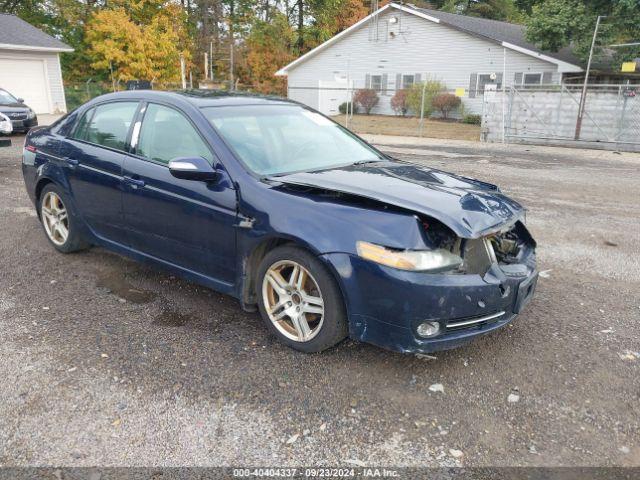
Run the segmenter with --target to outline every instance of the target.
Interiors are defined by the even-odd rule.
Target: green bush
[[[442,82],[433,79],[429,79],[424,82],[414,84],[407,90],[406,101],[407,106],[416,116],[420,116],[421,112],[421,102],[423,98],[423,89],[424,91],[424,115],[426,119],[428,117],[433,113],[434,109],[432,105],[432,101],[435,96],[446,91],[446,85]]]
[[[339,112],[342,114],[346,114],[348,110],[351,113],[357,113],[357,106],[355,105],[352,106],[351,102],[344,102],[339,105]]]
[[[482,121],[481,115],[475,114],[465,114],[462,119],[462,123],[466,124],[481,125]]]

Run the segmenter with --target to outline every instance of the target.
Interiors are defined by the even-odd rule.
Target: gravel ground
[[[397,156],[492,182],[529,207],[528,224],[539,245],[539,264],[542,274],[534,300],[512,325],[456,350],[436,354],[437,359],[410,357],[350,341],[322,354],[305,355],[283,347],[266,334],[257,314],[244,313],[235,300],[100,249],[69,255],[57,254],[47,242],[23,186],[20,169],[21,137],[14,137],[14,146],[0,151],[0,465],[112,466],[243,465],[390,465],[395,466],[640,465],[640,193],[640,155],[401,138],[374,138]],[[444,391],[430,391],[429,386],[440,383]]]

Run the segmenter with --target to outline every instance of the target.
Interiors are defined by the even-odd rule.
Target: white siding
[[[43,61],[45,65],[46,77],[46,81],[49,97],[49,111],[44,113],[50,113],[50,114],[66,112],[66,105],[62,78],[58,53],[21,51],[0,49],[0,58],[26,59],[39,60]]]
[[[464,88],[469,90],[471,74],[502,73],[505,49],[498,44],[422,18],[392,8],[380,15],[378,26],[378,40],[375,40],[374,22],[369,22],[288,71],[288,87],[289,97],[315,108],[319,108],[317,90],[319,81],[335,81],[348,75],[356,88],[364,88],[367,74],[388,74],[387,94],[382,94],[378,105],[372,113],[393,114],[388,102],[396,90],[396,74],[420,74],[423,80],[427,77],[437,79],[445,83],[448,89]],[[561,77],[556,65],[512,50],[506,49],[506,86],[513,84],[515,73],[552,72],[551,83],[560,83]],[[482,94],[474,98],[462,98],[467,112],[482,113]],[[392,15],[399,19],[398,23],[389,25],[388,20]]]

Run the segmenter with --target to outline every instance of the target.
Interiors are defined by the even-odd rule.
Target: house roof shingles
[[[469,33],[473,35],[480,36],[500,43],[506,42],[561,61],[579,66],[583,63],[573,55],[570,48],[564,48],[556,52],[551,52],[542,50],[525,39],[525,26],[499,21],[427,9],[408,5],[403,6],[432,17],[439,19],[441,23]]]
[[[11,14],[0,13],[0,48],[10,48],[9,45],[17,47],[27,47],[33,50],[43,49],[43,50],[66,51],[72,51],[72,48],[55,38],[47,34],[16,16]]]

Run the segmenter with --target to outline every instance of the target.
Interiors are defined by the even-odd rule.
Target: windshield
[[[0,89],[0,104],[6,104],[17,103],[17,99],[7,92],[7,91]]]
[[[321,115],[296,105],[253,105],[251,106],[205,107],[203,113],[249,169],[255,173],[262,176],[304,171],[320,170],[359,162],[376,161],[382,158],[377,152],[346,130]]]

